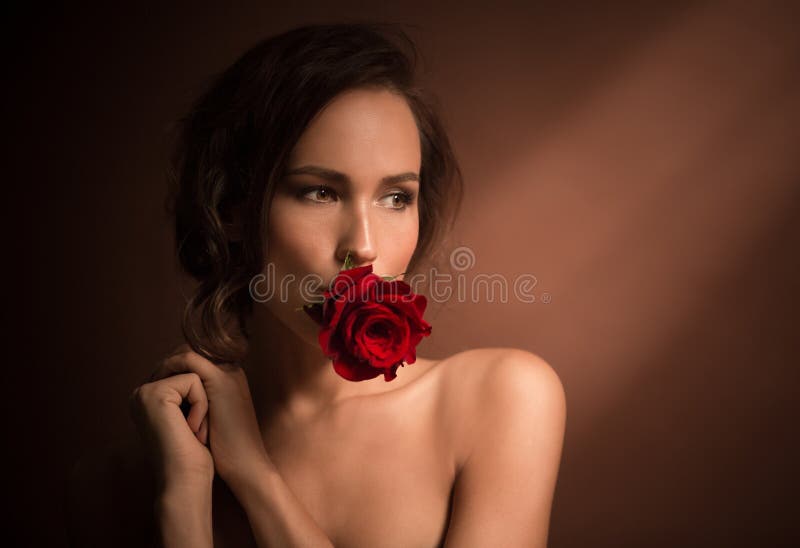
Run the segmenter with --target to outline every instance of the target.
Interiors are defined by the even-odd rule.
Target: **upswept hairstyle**
[[[415,118],[421,142],[421,161],[419,202],[420,236],[407,271],[412,274],[423,259],[428,260],[451,230],[461,205],[463,186],[461,172],[433,101],[413,82],[418,55],[412,40],[395,25],[354,23],[301,26],[259,42],[214,79],[176,125],[175,143],[170,169],[167,211],[174,221],[176,253],[181,269],[197,283],[185,306],[182,322],[183,335],[194,351],[217,363],[236,363],[246,356],[248,334],[244,325],[254,303],[249,291],[250,280],[263,270],[266,219],[275,187],[285,170],[290,152],[311,120],[339,93],[356,87],[380,87],[404,96]]]

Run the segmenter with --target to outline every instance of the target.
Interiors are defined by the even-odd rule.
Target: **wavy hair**
[[[183,336],[194,351],[217,363],[236,363],[245,357],[247,346],[246,320],[254,303],[249,291],[250,280],[263,270],[266,218],[275,188],[285,170],[290,152],[313,117],[341,92],[358,87],[377,87],[391,90],[405,98],[418,125],[421,147],[420,193],[419,198],[420,234],[407,272],[413,272],[421,262],[436,255],[438,245],[451,230],[461,204],[463,189],[462,175],[438,113],[437,102],[414,83],[418,51],[406,33],[395,25],[371,23],[343,23],[304,26],[264,39],[240,56],[231,66],[213,78],[185,115],[176,122],[166,207],[174,226],[176,255],[181,269],[196,282],[183,311],[182,326]]]

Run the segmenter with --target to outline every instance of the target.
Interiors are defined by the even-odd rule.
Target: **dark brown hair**
[[[455,221],[462,199],[462,176],[433,100],[417,87],[414,80],[418,55],[414,44],[403,30],[388,24],[344,23],[299,27],[259,42],[214,79],[176,126],[176,140],[171,165],[167,210],[174,219],[176,254],[181,267],[197,284],[185,306],[182,323],[183,335],[194,351],[217,363],[242,360],[248,347],[245,320],[252,311],[253,301],[249,292],[249,281],[263,269],[266,218],[275,187],[285,169],[290,152],[313,117],[339,93],[355,87],[384,87],[406,98],[419,129],[421,148],[420,194],[419,199],[420,229],[418,244],[407,271],[414,272],[422,260],[429,260]]]

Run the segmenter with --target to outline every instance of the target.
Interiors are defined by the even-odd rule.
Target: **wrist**
[[[235,471],[228,474],[223,479],[233,493],[236,495],[237,499],[248,498],[259,488],[261,484],[273,474],[277,473],[277,470],[268,456],[264,455],[250,460],[246,466],[240,466],[236,467]]]
[[[156,505],[158,510],[172,512],[185,511],[188,513],[194,509],[197,513],[211,506],[212,494],[211,489],[205,490],[181,488],[173,487],[162,491],[156,498]]]
[[[187,498],[189,499],[197,497],[211,497],[213,482],[213,478],[203,479],[198,478],[169,478],[161,485],[158,494],[159,498],[176,499]]]
[[[212,501],[210,488],[207,492],[192,490],[182,487],[165,490],[157,499],[155,505],[156,514],[159,525],[161,541],[164,547],[181,546],[213,546],[212,515]]]

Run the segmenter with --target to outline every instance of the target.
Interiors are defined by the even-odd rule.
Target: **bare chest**
[[[405,393],[397,397],[354,402],[329,419],[306,428],[290,430],[276,427],[265,435],[265,445],[270,456],[293,493],[337,547],[436,547],[443,541],[450,512],[450,501],[455,472],[451,449],[441,434],[436,418],[435,400],[423,391]],[[215,546],[254,546],[246,516],[230,492],[222,488],[214,501]]]

